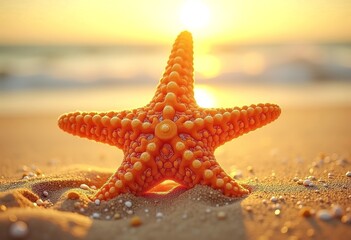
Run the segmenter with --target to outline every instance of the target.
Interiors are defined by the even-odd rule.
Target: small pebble
[[[333,203],[331,211],[334,217],[339,218],[341,218],[343,215],[343,210],[341,206],[336,204],[334,205]]]
[[[346,174],[347,177],[351,177],[351,171],[348,171]]]
[[[28,166],[24,165],[23,164],[22,169],[25,173],[26,172],[30,171],[30,168]]]
[[[308,179],[312,181],[317,179],[314,177],[316,176],[308,176]]]
[[[82,184],[81,183],[80,188],[84,190],[88,190],[89,188],[90,187],[86,184]]]
[[[238,170],[234,175],[233,178],[235,179],[239,179],[243,177],[242,171]]]
[[[332,215],[328,210],[322,209],[324,210],[320,210],[317,212],[317,216],[320,220],[327,221],[328,221],[332,219]]]
[[[251,206],[246,206],[245,210],[248,212],[252,212],[252,210],[253,210]]]
[[[132,215],[134,213],[133,210],[129,209],[126,211],[127,214]]]
[[[115,213],[117,214],[114,214],[114,218],[115,220],[120,219],[121,219],[121,215],[119,213]]]
[[[302,216],[307,218],[312,216],[314,214],[314,210],[312,208],[308,207],[304,207],[300,209],[299,214]]]
[[[288,232],[289,228],[287,226],[283,226],[281,229],[281,233],[285,234],[286,233]]]
[[[92,214],[92,218],[96,219],[100,218],[101,214],[96,212]]]
[[[266,199],[264,199],[263,198],[262,203],[266,205],[268,203]]]
[[[278,199],[274,196],[272,196],[270,200],[270,201],[274,203],[278,201]]]
[[[44,204],[43,200],[39,198],[36,202],[36,203],[38,206],[42,206]]]
[[[18,222],[15,222],[10,225],[10,230],[9,228],[11,238],[18,239],[23,238],[27,236],[29,231],[28,226],[25,222],[21,221],[16,221]]]
[[[284,197],[283,196],[279,196],[279,200],[281,201],[285,201]]]
[[[149,209],[146,209],[144,210],[146,214],[147,213],[149,212]]]
[[[328,172],[328,178],[333,178],[334,176],[334,174],[330,172],[329,174]]]
[[[34,174],[36,173],[30,172],[28,174],[29,177],[36,177],[38,175]]]
[[[94,202],[96,206],[99,206],[101,201],[98,199],[97,198]]]
[[[303,185],[309,187],[312,182],[308,179],[307,179],[303,181]]]
[[[125,204],[125,206],[129,208],[132,207],[132,202],[130,201],[126,201]]]
[[[224,220],[227,216],[226,212],[222,211],[219,211],[217,214],[217,218],[220,220]]]
[[[293,180],[295,182],[296,182],[300,179],[298,177],[294,177]]]
[[[163,216],[164,216],[162,212],[157,212],[156,214],[156,218],[163,218]]]
[[[281,211],[282,210],[276,209],[274,212],[275,215],[278,216],[280,215]]]
[[[7,210],[7,207],[4,205],[0,205],[0,212],[3,212]]]
[[[43,195],[44,197],[48,197],[49,195],[50,194],[46,191],[43,191]]]
[[[349,214],[347,214],[341,217],[341,222],[345,224],[351,224],[351,215]]]
[[[133,227],[137,227],[141,225],[142,223],[141,218],[138,216],[133,216],[130,220],[130,225]]]

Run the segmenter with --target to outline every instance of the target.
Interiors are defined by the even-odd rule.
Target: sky
[[[245,43],[275,43],[298,42],[351,42],[351,0],[283,0],[207,0],[132,0],[128,1],[106,0],[30,0],[0,0],[0,44],[164,44],[169,44],[180,31],[187,29],[200,41],[216,44]]]

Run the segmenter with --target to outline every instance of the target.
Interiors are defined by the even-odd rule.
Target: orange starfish
[[[234,138],[269,123],[277,118],[281,111],[277,105],[271,104],[262,104],[231,108],[214,108],[208,109],[199,107],[194,99],[193,82],[193,56],[192,37],[190,33],[185,31],[178,36],[174,45],[165,70],[152,100],[145,107],[119,112],[98,113],[94,112],[86,113],[81,112],[69,113],[61,116],[58,121],[60,128],[71,134],[116,146],[124,151],[124,160],[116,172],[96,193],[93,199],[108,200],[126,192],[139,195],[166,179],[171,179],[191,189],[196,184],[206,185],[219,190],[228,196],[239,197],[247,194],[251,191],[244,186],[240,185],[223,170],[215,160],[214,152],[217,147]]]

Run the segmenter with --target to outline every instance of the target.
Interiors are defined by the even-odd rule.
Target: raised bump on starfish
[[[95,194],[94,199],[108,200],[122,193],[142,194],[165,179],[171,179],[189,188],[197,184],[207,185],[222,192],[228,196],[238,197],[248,194],[249,190],[232,179],[217,163],[214,156],[214,152],[217,147],[232,139],[269,123],[277,118],[281,111],[277,105],[271,104],[262,104],[223,109],[219,108],[208,109],[199,107],[195,101],[193,87],[193,55],[192,38],[190,32],[182,32],[176,39],[164,73],[151,102],[144,107],[129,111],[100,113],[93,112],[87,113],[78,112],[62,115],[58,121],[60,128],[71,134],[116,146],[124,151],[124,158],[122,164],[106,183]]]

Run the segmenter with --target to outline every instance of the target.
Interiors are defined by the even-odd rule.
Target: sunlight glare
[[[180,17],[181,21],[184,26],[185,29],[192,31],[194,31],[202,29],[208,26],[210,15],[209,7],[202,1],[198,0],[189,0],[184,2],[184,4],[181,10]]]
[[[197,103],[200,107],[211,108],[215,106],[215,99],[214,94],[211,88],[207,86],[203,85],[197,85],[195,88],[194,92],[196,101]]]

